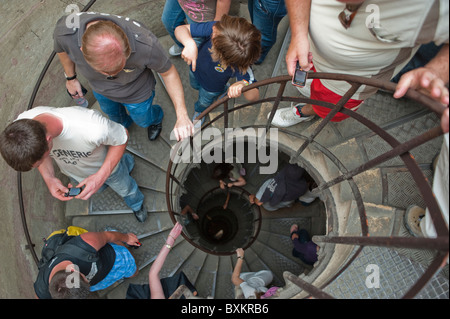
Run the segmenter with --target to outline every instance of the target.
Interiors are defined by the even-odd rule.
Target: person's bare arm
[[[179,141],[193,135],[194,130],[194,126],[188,115],[186,106],[185,101],[184,92],[181,80],[179,74],[173,64],[169,71],[160,74],[162,77],[166,86],[168,94],[171,99],[175,109],[177,120],[173,131],[178,142]]]
[[[228,14],[231,6],[231,0],[217,0],[216,6],[216,10],[215,21],[219,21],[224,14]]]
[[[113,243],[120,244],[125,243],[131,246],[139,245],[139,241],[136,235],[132,233],[124,233],[113,231],[107,231],[103,232],[87,232],[80,235],[81,239],[98,251],[99,250],[109,243]]]
[[[62,66],[67,77],[71,77],[75,75],[76,73],[76,66],[75,64],[65,52],[60,52],[62,53],[57,53],[59,59]],[[83,97],[83,95],[81,85],[79,81],[75,78],[76,79],[66,81],[66,87],[69,92],[74,98],[78,98]]]
[[[236,98],[242,95],[242,91],[244,87],[248,85],[248,82],[244,81],[238,81],[229,87],[228,92],[228,94],[227,92],[229,98]],[[250,102],[258,100],[260,95],[259,94],[259,90],[258,88],[254,88],[243,93],[244,97]]]
[[[401,78],[397,86],[394,96],[396,98],[400,98],[404,96],[409,88],[421,90],[436,100],[445,105],[449,105],[449,92],[446,86],[449,82],[449,45],[445,44],[433,59],[423,67],[412,70],[404,74]]]
[[[67,201],[73,199],[70,197],[65,197],[64,194],[68,192],[68,188],[62,184],[62,183],[55,175],[55,173],[52,159],[49,155],[42,160],[42,161],[38,167],[38,169],[52,196],[62,201]]]
[[[311,0],[285,0],[290,22],[291,34],[291,42],[286,56],[286,60],[288,72],[291,76],[294,74],[297,62],[298,60],[300,65],[305,71],[309,71],[311,67],[309,51],[310,49],[309,41],[308,37],[311,5]]]
[[[149,271],[149,284],[151,295],[151,299],[165,299],[163,290],[160,279],[159,274],[169,253],[171,248],[168,248],[173,246],[176,239],[181,233],[182,229],[182,225],[177,222],[174,227],[171,231],[167,239],[165,245],[161,248],[160,252],[155,260],[152,265]]]
[[[449,82],[449,44],[445,44],[435,57],[423,67],[412,70],[406,73],[401,77],[394,93],[394,98],[402,98],[410,88],[412,88],[423,92],[444,105],[449,106],[449,91],[446,86]],[[445,133],[449,131],[448,116],[448,108],[441,118],[441,124],[442,128]]]
[[[233,271],[231,280],[234,285],[237,286],[238,286],[245,281],[244,280],[240,278],[241,271],[243,263],[244,251],[242,248],[238,248],[236,251],[237,255],[237,262]]]
[[[192,71],[195,72],[196,70],[196,63],[198,56],[198,50],[197,45],[192,36],[190,32],[190,25],[180,25],[175,30],[175,35],[178,41],[183,44],[184,48],[182,52],[181,56],[186,63],[190,66],[192,66]]]
[[[246,181],[241,175],[236,182],[229,183],[228,186],[229,187],[236,186],[241,187],[246,185]]]
[[[108,151],[104,161],[101,167],[96,173],[91,175],[79,183],[76,187],[85,187],[81,193],[76,197],[77,199],[86,200],[88,199],[99,190],[99,189],[109,177],[117,165],[120,161],[126,149],[127,143],[126,141],[124,144],[115,146],[108,146]],[[127,135],[128,137],[128,131],[126,131]]]

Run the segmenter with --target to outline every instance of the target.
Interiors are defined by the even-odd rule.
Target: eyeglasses
[[[118,76],[113,76],[109,75],[105,78],[108,80],[114,80],[118,78]]]
[[[339,14],[339,20],[346,30],[350,27],[352,22],[356,15],[358,10],[362,5],[362,2],[361,4],[351,5],[352,4],[347,4],[343,11]]]

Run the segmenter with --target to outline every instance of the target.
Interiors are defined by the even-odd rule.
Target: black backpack
[[[39,260],[38,267],[40,269],[45,267],[56,255],[61,254],[66,254],[77,258],[87,262],[96,262],[98,259],[98,253],[89,252],[73,244],[71,244],[70,239],[88,231],[84,229],[79,227],[71,226],[66,229],[62,229],[54,232],[46,239],[44,239],[44,245],[41,254],[41,259]]]

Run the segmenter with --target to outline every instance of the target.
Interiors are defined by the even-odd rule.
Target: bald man
[[[77,78],[77,72],[81,74],[87,79],[102,110],[112,120],[127,128],[134,122],[141,127],[148,128],[148,136],[151,141],[158,137],[162,129],[163,109],[158,105],[153,104],[156,81],[152,71],[156,71],[162,76],[175,109],[177,119],[174,130],[175,137],[180,140],[191,135],[193,130],[193,125],[187,114],[182,84],[178,73],[155,36],[143,24],[128,18],[108,14],[86,13],[77,13],[77,26],[72,23],[68,25],[66,15],[57,22],[54,32],[54,48],[64,69],[67,89],[74,98],[78,98],[83,95],[80,83]]]

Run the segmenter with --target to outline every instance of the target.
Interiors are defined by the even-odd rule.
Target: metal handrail
[[[393,149],[351,171],[347,171],[335,179],[319,186],[319,192],[344,181],[353,182],[353,177],[394,157],[400,156],[411,174],[430,212],[437,234],[436,238],[371,237],[369,237],[368,230],[367,217],[359,190],[353,184],[352,189],[358,208],[361,224],[362,236],[358,237],[328,236],[316,236],[312,239],[317,243],[335,243],[358,246],[359,247],[346,265],[339,270],[341,274],[355,259],[365,246],[396,247],[427,249],[431,247],[439,252],[425,272],[403,297],[410,298],[416,295],[426,284],[446,260],[448,255],[449,233],[430,185],[409,151],[433,139],[443,135],[441,127],[436,127],[421,135],[405,143],[401,143],[373,122],[357,113],[343,107],[347,102],[362,85],[370,86],[394,93],[396,87],[394,83],[344,74],[321,73],[317,72],[309,75],[310,79],[322,79],[348,82],[352,86],[339,102],[335,104],[303,97],[289,97],[283,95],[287,84],[292,78],[288,76],[281,76],[257,82],[244,88],[243,92],[256,88],[276,84],[280,85],[277,95],[273,97],[264,98],[255,102],[248,103],[232,108],[228,107],[229,98],[225,96],[214,103],[198,116],[198,121],[223,104],[225,111],[201,126],[204,129],[223,118],[225,128],[229,127],[228,119],[230,113],[248,107],[267,102],[274,103],[265,127],[267,132],[271,127],[273,118],[281,102],[308,103],[325,107],[331,109],[329,113],[298,149],[296,153],[296,158],[312,143],[316,145],[315,138],[337,113],[344,113],[367,127],[390,145]],[[404,97],[418,102],[440,117],[445,110],[444,106],[416,90],[409,89]],[[166,178],[166,193],[169,214],[173,216],[171,196],[173,189],[173,182],[180,183],[176,176],[177,165],[173,166],[172,157],[168,166]],[[331,281],[319,288],[310,288],[308,284],[299,285],[300,280],[293,282],[306,291],[317,295],[317,289],[323,290]],[[284,133],[299,137],[301,134],[285,130],[280,130]],[[179,149],[180,143],[175,146],[175,150]],[[338,277],[334,276],[332,280]]]
[[[261,225],[262,217],[260,208],[257,206],[253,208],[255,211],[253,214],[256,212],[256,216],[254,216],[253,222],[256,222],[256,226],[253,231],[252,235],[250,239],[246,245],[242,247],[244,250],[250,247],[256,240],[259,234],[261,229]],[[199,244],[194,240],[189,237],[185,232],[180,233],[190,244],[206,253],[221,256],[225,256],[234,255],[236,251],[224,252],[218,252],[207,248]],[[234,186],[232,191],[235,193],[239,193],[248,197],[250,193],[244,189],[238,186]],[[200,205],[208,195],[220,189],[220,187],[215,187],[204,194],[200,200]],[[181,214],[172,210],[172,213],[170,214],[172,221],[174,224],[178,221],[176,216],[181,216]],[[170,199],[169,199],[167,199],[167,203],[173,203]]]

